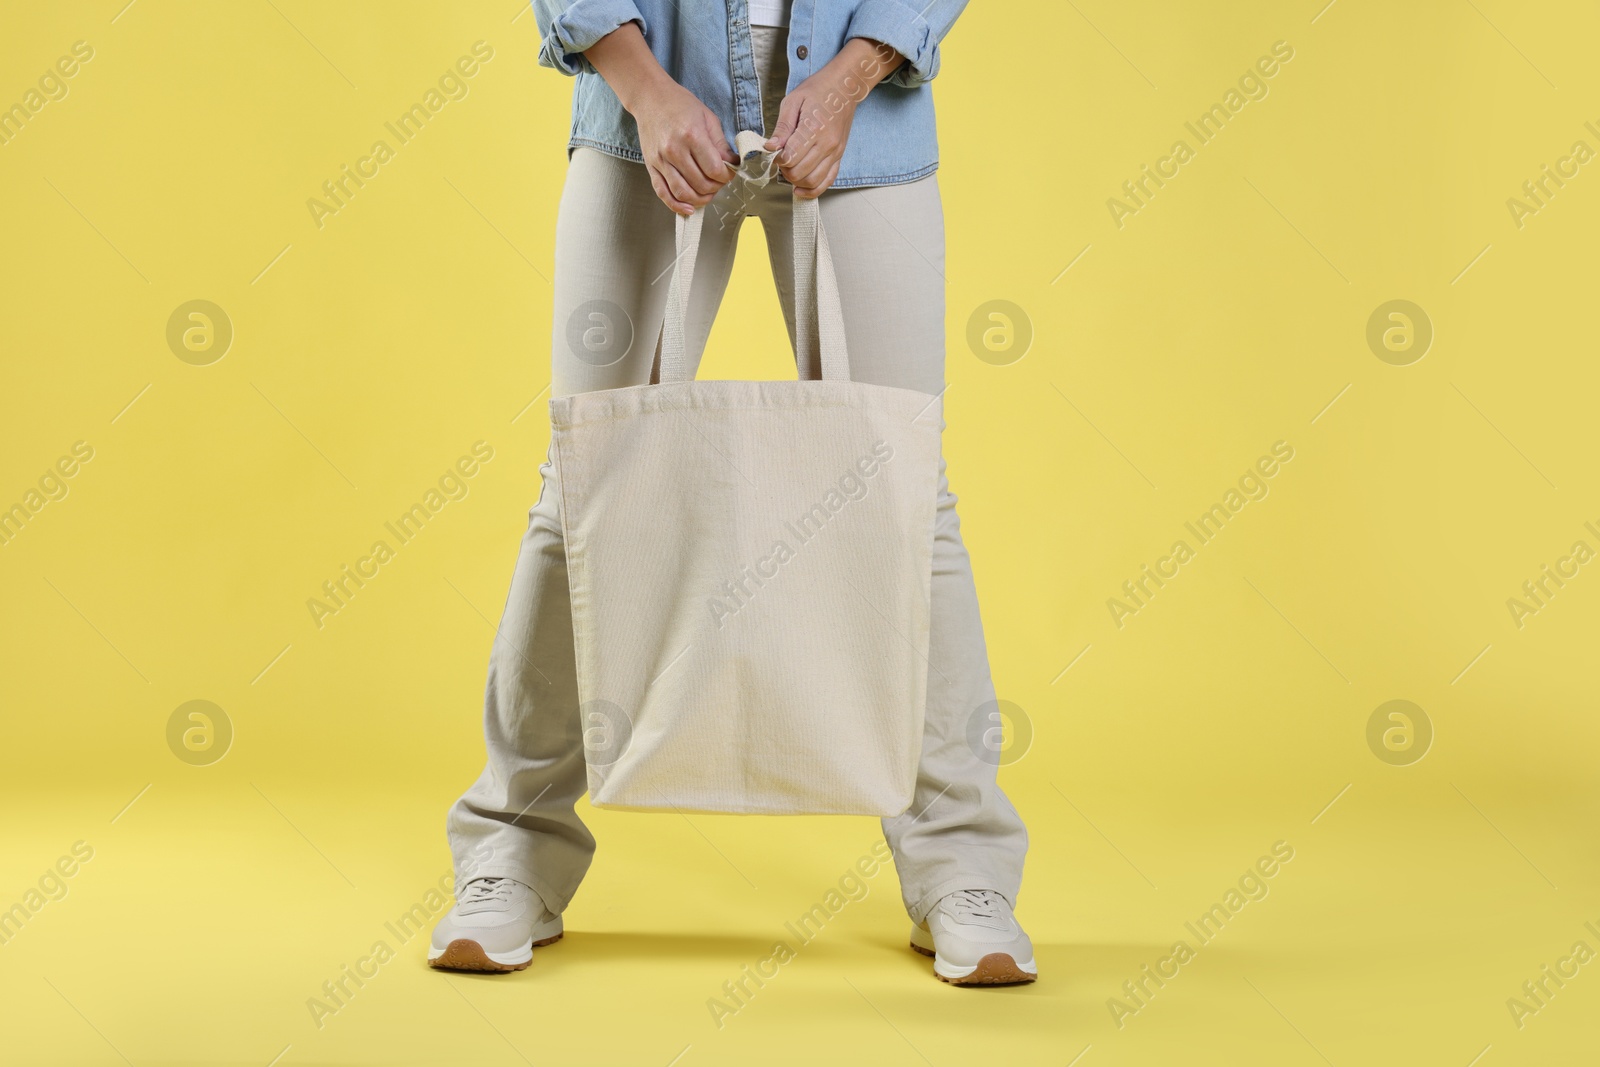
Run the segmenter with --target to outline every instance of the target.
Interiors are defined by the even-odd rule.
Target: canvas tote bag
[[[596,807],[742,813],[899,815],[911,802],[921,750],[928,672],[931,560],[942,414],[939,399],[917,391],[852,382],[837,284],[816,200],[794,201],[796,330],[806,353],[814,319],[819,336],[821,381],[695,381],[691,372],[684,327],[704,214],[677,220],[678,253],[663,328],[659,383],[553,398],[551,417],[567,558],[589,791]]]

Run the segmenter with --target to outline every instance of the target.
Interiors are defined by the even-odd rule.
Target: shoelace
[[[1009,909],[1003,897],[994,891],[986,890],[960,890],[948,897],[950,910],[957,921],[962,924],[1000,930],[1008,930],[1012,927],[1007,914]]]
[[[496,904],[509,904],[512,899],[512,884],[510,879],[498,877],[486,877],[473,880],[466,885],[458,901],[458,905],[463,913],[478,911]]]

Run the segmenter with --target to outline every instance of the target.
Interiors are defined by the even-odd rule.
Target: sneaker
[[[469,880],[458,895],[457,903],[439,922],[433,932],[427,963],[434,968],[483,972],[508,972],[522,970],[530,965],[533,947],[551,944],[563,937],[562,919],[545,909],[540,899],[528,886],[507,877],[482,877]]]
[[[1030,983],[1038,977],[1031,941],[1015,919],[1010,905],[1001,894],[990,890],[959,890],[940,899],[923,923],[912,928],[910,946],[919,953],[934,957],[934,976],[953,985]]]

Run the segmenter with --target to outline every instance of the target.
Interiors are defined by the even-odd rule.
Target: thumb
[[[797,127],[798,121],[802,106],[801,96],[797,93],[788,95],[781,102],[777,121],[772,134],[763,146],[769,151],[781,150]]]
[[[729,164],[735,166],[740,162],[738,156],[728,144],[719,119],[707,109],[704,114],[705,126],[712,144],[722,159]]]

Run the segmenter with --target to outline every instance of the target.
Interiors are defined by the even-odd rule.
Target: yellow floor
[[[559,942],[510,977],[440,976],[402,917],[443,909],[444,810],[480,770],[483,669],[546,446],[553,227],[564,169],[570,82],[537,66],[540,26],[515,0],[441,4],[88,0],[9,6],[0,35],[0,109],[21,100],[30,117],[0,141],[0,504],[29,516],[0,546],[0,1064],[59,1064],[933,1064],[1543,1067],[1600,1063],[1599,657],[1600,478],[1595,453],[1594,236],[1600,229],[1600,100],[1593,5],[1425,2],[972,4],[947,42],[936,86],[948,235],[946,443],[1010,738],[1002,780],[1033,835],[1019,915],[1037,942],[1041,981],[1013,989],[952,989],[910,948],[893,871],[883,871],[758,988],[746,976],[879,838],[873,820],[590,815],[602,848]],[[758,227],[750,227],[701,375],[776,378],[793,373]],[[323,590],[475,449],[476,470],[336,613],[316,609]],[[477,57],[426,126],[330,214],[324,190],[461,58]],[[1188,127],[1232,94],[1225,130],[1201,140]],[[1220,534],[1190,531],[1217,504],[1230,516]]]
[[[7,1007],[7,1062],[185,1064],[405,1064],[564,1062],[719,1064],[859,1059],[888,1063],[1171,1063],[1352,1064],[1593,1062],[1596,1001],[1585,966],[1518,1030],[1505,1004],[1582,942],[1600,945],[1600,912],[1581,891],[1597,877],[1595,854],[1537,818],[1537,806],[1486,783],[1469,802],[1440,777],[1402,792],[1382,769],[1358,769],[1348,791],[1313,823],[1334,790],[1285,785],[1267,803],[1245,797],[1204,819],[1175,807],[1158,816],[1133,788],[1080,789],[1069,803],[1045,782],[1029,778],[1013,790],[1035,837],[1021,913],[1038,945],[1039,983],[1010,989],[958,989],[934,981],[928,960],[911,952],[891,870],[876,876],[807,943],[784,926],[820,902],[877,837],[870,819],[785,821],[593,814],[603,847],[561,943],[537,950],[532,968],[510,976],[445,976],[424,966],[424,944],[404,919],[441,905],[430,893],[447,873],[437,831],[445,792],[423,783],[403,795],[329,793],[231,777],[204,787],[167,773],[114,821],[129,797],[84,787],[72,799],[8,803],[8,865],[27,855],[40,869],[82,839],[94,854],[3,948],[0,993]],[[1242,906],[1224,896],[1280,840],[1294,851]],[[747,977],[778,940],[795,951],[762,985]],[[1190,926],[1217,903],[1240,908],[1203,942]],[[1186,963],[1167,962],[1178,940],[1194,951]],[[1177,972],[1157,988],[1145,966]],[[1139,1001],[1123,985],[1144,982]]]

